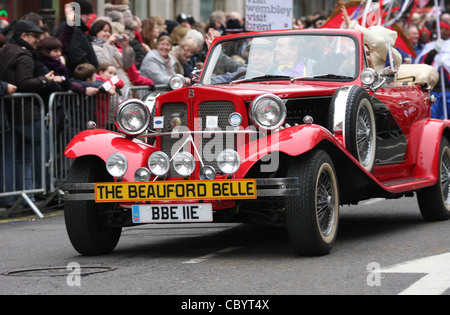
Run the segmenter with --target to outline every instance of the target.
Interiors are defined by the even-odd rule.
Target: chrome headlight
[[[285,121],[287,112],[286,107],[284,103],[278,96],[271,94],[263,94],[265,95],[258,96],[252,103],[249,110],[249,116],[253,124],[257,126],[259,129],[268,130],[274,130],[280,127]]]
[[[195,168],[195,160],[193,156],[193,155],[188,152],[178,152],[173,158],[173,166],[176,172],[180,175],[184,177],[189,176],[194,172]]]
[[[236,151],[229,149],[223,151],[218,155],[217,160],[218,166],[221,171],[226,174],[233,174],[240,168],[241,164],[241,160],[239,155]]]
[[[163,152],[154,152],[150,157],[148,161],[148,166],[150,170],[154,175],[159,176],[163,176],[168,173],[168,172],[170,168],[170,161],[168,155]]]
[[[172,90],[180,89],[181,88],[185,86],[186,82],[186,80],[182,75],[178,74],[173,76],[172,76],[169,81],[169,85]]]
[[[151,175],[150,170],[144,167],[140,167],[142,168],[137,169],[134,175],[135,181],[138,182],[146,182],[150,181]]]
[[[128,168],[128,163],[126,158],[123,154],[119,153],[112,153],[108,158],[106,162],[106,167],[109,174],[114,177],[122,177],[126,172]]]
[[[115,113],[115,117],[116,125],[121,132],[127,135],[135,136],[143,133],[147,128],[150,122],[151,116],[150,112],[148,108],[141,100],[137,99],[130,99],[121,103],[117,108]]]
[[[377,73],[374,69],[370,68],[367,68],[362,71],[360,76],[362,83],[366,86],[370,86],[376,83],[377,82],[379,77]]]
[[[205,166],[201,168],[199,174],[199,178],[202,180],[214,180],[216,177],[216,173],[215,169],[211,166]]]

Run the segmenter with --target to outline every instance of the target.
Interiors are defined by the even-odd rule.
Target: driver
[[[240,67],[234,72],[230,72],[220,75],[214,76],[210,79],[212,84],[217,84],[228,83],[232,81],[259,76],[263,76],[267,74],[275,74],[282,75],[283,73],[274,69],[273,60],[274,56],[273,49],[273,43],[265,38],[255,38],[247,48],[249,54],[248,65]]]

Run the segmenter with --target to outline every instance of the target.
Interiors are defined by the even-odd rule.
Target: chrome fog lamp
[[[121,103],[117,108],[115,113],[115,117],[116,125],[121,132],[127,135],[133,136],[142,134],[147,128],[150,122],[151,116],[150,112],[147,106],[141,100],[137,99],[130,99]]]
[[[249,110],[249,116],[253,124],[257,126],[259,129],[268,130],[274,130],[280,127],[285,121],[287,112],[286,107],[284,103],[278,96],[271,94],[265,94],[257,97],[252,103]]]
[[[151,174],[150,170],[144,167],[140,167],[142,168],[137,169],[134,175],[135,181],[138,182],[146,182],[150,181],[151,175]]]
[[[374,69],[371,68],[367,68],[362,71],[360,76],[362,83],[366,86],[370,86],[376,83],[379,77],[377,73]]]
[[[199,174],[199,178],[202,180],[214,180],[216,177],[216,173],[215,169],[211,166],[205,166],[201,168]]]
[[[173,157],[173,161],[172,161],[174,169],[180,175],[184,177],[190,176],[194,171],[195,169],[195,160],[193,155],[188,152],[179,152]]]
[[[219,168],[223,173],[228,174],[233,174],[240,168],[241,164],[241,160],[239,155],[236,151],[229,149],[223,151],[218,155],[217,159],[217,163]]]
[[[185,78],[182,75],[178,74],[173,76],[172,76],[169,81],[169,85],[172,90],[180,89],[181,88],[185,86],[186,82]]]
[[[170,161],[168,155],[163,152],[158,151],[160,152],[156,152],[151,155],[148,161],[148,166],[150,170],[154,175],[159,176],[163,176],[168,173],[168,172],[170,168]]]
[[[109,174],[114,177],[122,177],[126,172],[128,168],[128,163],[126,158],[123,154],[119,153],[112,153],[108,158],[106,162],[106,167]]]

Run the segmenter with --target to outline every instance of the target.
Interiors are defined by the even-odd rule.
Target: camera
[[[122,35],[118,35],[117,38],[118,41],[124,41],[124,36]]]

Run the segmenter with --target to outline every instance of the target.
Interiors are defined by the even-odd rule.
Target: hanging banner
[[[292,28],[293,12],[293,1],[279,0],[246,0],[246,10],[245,27],[246,31],[260,31],[271,30],[288,29]]]

